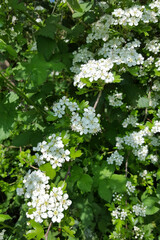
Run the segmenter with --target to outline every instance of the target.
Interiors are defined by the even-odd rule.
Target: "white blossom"
[[[111,156],[107,158],[108,165],[109,164],[113,164],[115,162],[116,165],[120,166],[122,163],[124,159],[124,157],[118,153],[117,149],[115,152],[111,154]]]

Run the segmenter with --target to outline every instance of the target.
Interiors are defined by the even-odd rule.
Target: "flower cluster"
[[[58,118],[62,118],[63,115],[65,115],[66,106],[71,112],[74,112],[79,110],[78,104],[75,102],[70,101],[69,99],[64,96],[63,95],[62,99],[59,100],[59,102],[53,104],[52,111],[53,109],[54,116],[57,116]]]
[[[107,158],[108,165],[109,164],[113,164],[115,162],[116,165],[120,166],[122,163],[124,159],[124,157],[122,155],[121,156],[117,150],[115,152],[111,154],[111,156]]]
[[[0,233],[0,240],[3,240],[4,238],[4,234],[6,230],[4,228]]]
[[[139,22],[141,21],[145,23],[154,22],[155,24],[158,20],[156,16],[158,15],[155,12],[145,8],[145,6],[134,5],[133,7],[126,9],[124,9],[124,10],[120,8],[116,9],[112,12],[112,16],[115,18],[113,22],[114,25],[120,25],[127,26],[125,25],[134,26],[138,26]]]
[[[122,98],[123,100],[123,96],[122,93],[118,93],[116,90],[112,95],[108,95],[109,105],[116,107],[118,107],[122,105],[123,105]]]
[[[71,113],[71,120],[70,118],[71,124],[71,128],[72,130],[80,133],[80,135],[85,134],[89,134],[87,133],[94,134],[100,131],[101,131],[99,120],[100,115],[98,113],[96,117],[95,109],[93,107],[85,105],[86,106],[83,110],[83,113],[80,109],[77,103],[71,101],[65,97],[63,97],[63,98],[59,100],[59,102],[54,104],[53,107],[53,111],[54,116],[58,116],[60,119],[65,113],[66,107],[68,107],[68,108]]]
[[[153,84],[152,89],[154,91],[160,91],[160,82],[157,80],[155,80]]]
[[[23,181],[24,185],[23,191],[25,192],[24,197],[27,199],[31,199],[29,200],[31,201],[26,204],[30,207],[26,215],[28,218],[33,219],[37,222],[42,223],[45,219],[50,218],[51,218],[52,222],[60,222],[61,220],[64,216],[63,211],[67,209],[71,204],[71,200],[68,199],[68,194],[64,193],[61,187],[56,188],[55,186],[49,193],[50,186],[49,183],[49,177],[47,177],[44,173],[39,170],[31,172],[29,171],[26,176],[25,176]],[[17,195],[19,191],[20,190],[18,190]]]
[[[154,132],[158,131],[157,126],[159,124],[155,124],[155,128],[153,127],[151,131],[150,131],[148,127],[144,128],[146,129],[141,130],[138,132],[134,131],[128,135],[126,135],[123,137],[117,137],[116,140],[116,147],[120,150],[124,148],[124,144],[133,148],[132,153],[136,156],[137,156],[140,161],[144,161],[145,160],[147,156],[149,151],[148,149],[148,145],[144,145],[145,143],[145,137],[149,137],[148,138],[152,137],[152,132]]]
[[[158,0],[154,0],[153,2],[149,4],[149,5],[151,9],[155,9],[155,10],[157,13],[157,15],[160,15],[160,1]]]
[[[150,41],[148,40],[146,43],[146,44],[145,48],[151,52],[154,52],[152,53],[157,54],[160,50],[160,43],[158,39],[154,39]]]
[[[80,68],[78,64],[76,63],[86,63],[90,60],[94,58],[94,54],[93,53],[89,51],[87,47],[83,48],[78,48],[78,50],[73,52],[73,63],[72,61],[73,66],[69,69],[73,72],[77,74],[80,72]]]
[[[123,194],[119,194],[116,192],[114,192],[113,195],[113,202],[120,203],[121,203],[122,199],[124,195]]]
[[[112,17],[113,16],[107,15],[100,17],[100,20],[95,23],[93,23],[92,28],[92,32],[89,34],[88,35],[86,41],[88,43],[92,43],[93,40],[97,40],[102,39],[103,41],[107,41],[109,37],[109,28],[112,23],[113,19]]]
[[[156,120],[153,125],[152,130],[151,128],[151,132],[155,134],[159,132],[160,132],[160,121]]]
[[[140,228],[136,226],[134,226],[134,230],[135,236],[134,235],[135,239],[140,239],[140,240],[144,238],[144,234]]]
[[[148,145],[144,145],[146,146],[143,146],[138,149],[133,149],[133,151],[132,151],[135,156],[137,156],[140,161],[144,161],[146,158],[148,154]]]
[[[126,190],[129,196],[130,195],[133,193],[134,193],[135,189],[135,185],[134,187],[130,181],[127,181],[126,186]]]
[[[97,117],[96,117],[95,111],[93,107],[89,107],[84,109],[84,112],[82,117],[77,113],[73,114],[71,120],[71,126],[72,130],[73,130],[80,133],[80,135],[85,134],[94,134],[100,131],[101,131],[100,124],[99,125],[99,120],[100,119],[96,118],[101,116],[98,113]]]
[[[114,211],[113,210],[111,214],[113,218],[114,217],[116,219],[125,220],[125,219],[127,216],[127,212],[123,209],[122,209],[119,207],[117,207]]]
[[[24,187],[23,189],[22,187],[23,192],[25,192],[24,197],[27,198],[31,198],[33,195],[36,196],[40,195],[42,192],[43,194],[50,189],[49,181],[49,177],[44,174],[44,173],[39,170],[31,172],[30,169],[26,175],[25,176],[23,181]],[[22,195],[22,190],[21,192],[19,188],[17,191],[17,193],[18,195]],[[19,191],[20,194],[18,194]]]
[[[148,173],[147,169],[146,171],[145,169],[144,171],[139,173],[139,176],[143,178],[145,180]]]
[[[57,187],[53,187],[52,191],[48,194],[49,193],[41,193],[41,195],[36,196],[32,196],[31,202],[28,202],[28,205],[30,208],[27,214],[26,214],[28,218],[34,219],[37,222],[42,223],[44,219],[50,218],[54,224],[54,222],[60,222],[64,216],[63,211],[68,209],[72,202],[68,198],[68,194],[64,193],[63,192],[61,187],[55,188]],[[32,209],[35,208],[37,209],[31,213],[29,213],[31,208]]]
[[[126,41],[121,37],[122,38],[117,37],[110,40],[103,44],[103,46],[98,52],[99,55],[105,57],[109,58],[113,61],[112,62],[118,65],[122,64],[126,64],[129,67],[143,64],[144,60],[144,57],[139,53],[135,50],[135,48],[140,47],[140,41],[136,39],[134,41],[126,43]],[[122,48],[123,43],[125,43],[127,44],[123,47]]]
[[[134,212],[136,216],[140,216],[145,217],[146,215],[146,209],[147,207],[142,204],[137,204],[132,206],[132,211]]]
[[[123,121],[122,126],[125,128],[127,128],[129,124],[130,125],[134,127],[136,127],[138,125],[137,120],[138,122],[138,118],[136,116],[130,115]]]
[[[70,155],[70,151],[67,149],[65,149],[65,147],[63,143],[61,135],[52,134],[52,135],[47,138],[47,141],[45,141],[38,143],[37,147],[33,147],[33,151],[36,151],[39,152],[35,154],[35,161],[39,166],[47,162],[50,162],[51,165],[54,170],[57,167],[61,167],[64,162],[70,160],[69,153]]]
[[[114,81],[114,77],[112,73],[110,71],[113,67],[113,63],[108,57],[108,59],[90,60],[85,64],[82,64],[80,68],[80,73],[74,76],[74,86],[78,86],[78,88],[82,88],[87,85],[85,80],[84,82],[83,79],[87,79],[90,83],[95,82],[96,82],[99,80],[105,81],[103,82],[106,83],[110,83]]]
[[[158,161],[158,157],[155,155],[151,154],[149,157],[149,158],[153,164],[156,164]]]
[[[158,59],[155,63],[155,65],[158,71],[160,71],[160,59]]]

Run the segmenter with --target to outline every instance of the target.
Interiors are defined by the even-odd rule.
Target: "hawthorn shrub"
[[[0,198],[0,238],[9,240],[38,239],[76,240],[141,239],[147,240],[160,239],[159,218],[160,200],[160,161],[159,157],[160,135],[160,80],[160,41],[159,36],[160,0],[127,0],[86,1],[78,0],[43,0],[39,1],[21,0],[3,0],[0,5],[0,114],[0,174],[1,193]]]

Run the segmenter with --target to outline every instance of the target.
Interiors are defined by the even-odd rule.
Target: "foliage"
[[[160,141],[160,109],[159,100],[160,84],[159,80],[160,72],[160,45],[159,34],[160,0],[147,1],[133,0],[125,1],[107,0],[103,1],[61,0],[50,1],[46,0],[37,1],[25,0],[5,0],[0,5],[0,113],[1,117],[0,122],[0,226],[2,238],[7,240],[44,239],[69,239],[92,239],[128,239],[160,239],[159,221],[160,189],[159,151]]]

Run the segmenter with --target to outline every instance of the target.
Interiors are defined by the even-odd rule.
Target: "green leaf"
[[[57,186],[57,187],[61,187],[63,191],[66,189],[67,185],[68,184],[64,181],[60,181]]]
[[[155,206],[155,205],[158,201],[158,198],[154,197],[149,197],[145,199],[144,198],[143,203],[146,207],[147,205],[146,214],[147,215],[152,215],[156,213],[160,210],[160,207]]]
[[[60,16],[58,15],[53,15],[49,17],[46,21],[46,26],[42,28],[38,31],[38,35],[40,35],[47,38],[51,38],[53,40],[55,39],[55,35],[57,30],[57,25],[60,20]]]
[[[79,12],[83,12],[82,11],[81,7],[77,0],[67,0],[67,1],[73,10],[75,10]]]
[[[133,67],[128,68],[128,70],[133,76],[137,76],[138,75],[139,67],[137,66]]]
[[[31,226],[35,229],[33,230],[29,230],[26,235],[27,239],[30,239],[28,240],[35,238],[36,236],[36,240],[41,240],[44,236],[44,231],[42,227],[39,223],[37,223],[33,220],[31,220],[30,222]]]
[[[79,37],[80,35],[84,33],[85,27],[81,24],[80,23],[76,24],[76,25],[72,27],[71,31],[71,35],[75,37]]]
[[[85,85],[86,84],[87,87],[90,87],[92,84],[89,80],[85,78],[81,78],[81,83],[82,81]]]
[[[19,3],[19,1],[17,0],[9,0],[9,5],[15,10],[25,11],[26,9],[25,5],[23,4],[25,3]]]
[[[154,69],[154,70],[156,76],[160,76],[160,71],[159,71],[156,69]]]
[[[58,71],[59,72],[66,68],[66,67],[65,63],[61,62],[65,59],[61,59],[64,57],[61,58],[62,54],[61,56],[59,53],[60,57],[59,61],[54,60],[54,56],[49,63],[50,65],[50,69],[55,70],[53,71]]]
[[[117,83],[118,83],[122,81],[123,80],[119,74],[118,76],[115,72],[114,74],[114,81],[112,82]]]
[[[56,41],[50,38],[41,36],[38,36],[37,39],[37,48],[39,53],[43,55],[44,58],[48,61],[53,54],[55,49],[56,49],[57,46]]]
[[[7,52],[12,56],[15,58],[17,57],[17,53],[16,52],[12,47],[13,46],[7,45],[6,48]]]
[[[146,97],[140,97],[138,101],[137,106],[139,108],[145,108],[149,107],[149,99]]]
[[[92,2],[88,2],[84,3],[81,3],[80,6],[82,10],[84,13],[89,11],[92,7]]]
[[[26,67],[26,73],[29,77],[29,81],[34,85],[32,86],[37,86],[42,84],[47,78],[49,71],[50,67],[51,67],[50,63],[46,62],[42,55],[37,54],[31,59],[29,63],[23,65]],[[51,70],[50,71],[51,73]]]
[[[156,195],[160,200],[160,184],[157,184]]]
[[[81,150],[77,150],[77,152],[75,147],[72,147],[70,150],[70,157],[74,160],[82,155],[82,154]]]
[[[58,231],[54,232],[49,231],[48,238],[48,240],[56,240],[57,239],[56,236],[60,234],[59,233]]]
[[[123,175],[117,174],[113,174],[111,178],[107,180],[107,181],[109,185],[112,190],[119,193],[127,191],[126,190],[126,177]]]
[[[17,57],[17,53],[16,52],[12,47],[11,45],[7,45],[1,38],[0,40],[0,49],[7,51],[10,55],[16,58]]]
[[[45,163],[47,164],[44,164],[40,166],[40,170],[45,172],[48,177],[50,177],[50,179],[54,179],[56,175],[56,173],[55,169],[53,169],[50,163]]]
[[[160,178],[160,169],[158,169],[156,176],[156,180],[159,180]]]
[[[84,193],[86,192],[90,192],[92,187],[93,181],[91,177],[87,174],[83,174],[77,183],[78,188]]]
[[[48,115],[46,119],[48,120],[46,121],[55,121],[59,118],[58,117],[53,115],[53,112],[48,112],[49,115]]]
[[[12,132],[11,131],[13,127],[14,122],[17,115],[16,109],[15,109],[17,105],[15,102],[9,103],[10,102],[1,102],[0,105],[0,136],[0,141],[5,139],[9,137],[10,136]],[[7,95],[4,100],[7,99]]]
[[[3,222],[7,220],[12,219],[9,215],[4,214],[0,214],[0,222]]]
[[[83,16],[84,14],[84,12],[77,12],[73,13],[72,17],[74,18],[78,18]]]
[[[110,190],[106,180],[101,180],[99,183],[98,192],[100,197],[105,200],[105,201],[110,202],[112,198],[112,191]]]
[[[67,233],[68,236],[74,237],[76,236],[74,236],[75,232],[75,231],[70,229],[69,226],[64,226],[63,228],[62,226],[62,231]]]
[[[104,162],[101,166],[97,166],[96,163],[92,168],[93,174],[95,175],[97,180],[99,179],[100,180],[107,179],[105,178],[110,178],[114,172],[115,168],[113,165],[108,165],[107,162]]]
[[[86,207],[85,205],[81,212],[80,218],[82,222],[82,223],[85,227],[91,225],[93,221],[94,217],[92,208],[91,207],[87,205]]]
[[[33,131],[35,130],[27,130],[29,131],[25,130],[27,131],[23,131],[23,133],[19,133],[19,135],[16,135],[13,139],[13,145],[18,146],[24,146],[32,144],[34,146],[38,145],[37,144],[40,140],[41,138],[42,140],[42,132],[39,130]]]
[[[74,184],[74,183],[80,179],[83,173],[83,169],[81,167],[77,166],[73,166],[71,169],[71,175],[68,181]]]

